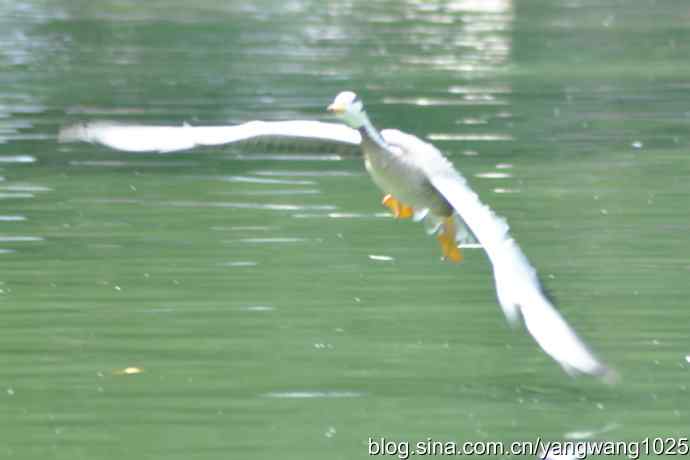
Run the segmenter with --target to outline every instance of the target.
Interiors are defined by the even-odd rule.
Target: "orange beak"
[[[340,104],[331,103],[327,108],[327,112],[328,111],[337,115],[345,112],[345,107],[344,107]]]

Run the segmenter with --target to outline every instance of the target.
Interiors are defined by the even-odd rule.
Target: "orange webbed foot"
[[[411,218],[414,214],[413,208],[409,206],[402,203],[392,196],[393,195],[388,194],[382,199],[382,204],[389,208],[392,212],[395,218]]]
[[[443,253],[443,257],[451,262],[458,263],[462,261],[463,257],[461,252],[457,245],[456,238],[456,231],[455,224],[452,217],[448,217],[443,223],[440,232],[437,237]]]

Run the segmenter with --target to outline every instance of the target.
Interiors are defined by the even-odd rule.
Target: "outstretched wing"
[[[273,122],[254,121],[231,126],[154,126],[128,125],[104,122],[95,122],[74,125],[61,129],[57,139],[61,142],[86,142],[102,144],[114,149],[132,152],[170,152],[189,149],[199,146],[211,146],[235,143],[249,143],[269,147],[275,144],[282,148],[294,146],[307,148],[358,152],[361,138],[357,131],[341,124],[312,121],[289,121]]]
[[[544,293],[534,269],[514,239],[510,236],[508,223],[480,201],[478,196],[469,186],[464,178],[434,146],[415,137],[398,131],[389,130],[388,135],[415,155],[414,163],[422,167],[433,186],[448,200],[472,231],[483,247],[492,263],[498,300],[508,320],[514,324],[522,318],[527,329],[542,349],[560,364],[563,369],[570,374],[583,373],[602,377],[611,382],[615,377],[615,373],[598,360],[556,309]]]

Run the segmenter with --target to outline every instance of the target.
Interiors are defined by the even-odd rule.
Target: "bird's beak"
[[[331,103],[327,108],[328,111],[337,115],[341,114],[345,112],[345,107],[341,104]]]

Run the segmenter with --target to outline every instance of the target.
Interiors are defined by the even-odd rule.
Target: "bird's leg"
[[[440,231],[437,237],[441,247],[444,258],[453,262],[458,263],[462,261],[463,257],[457,245],[456,238],[456,232],[455,223],[451,215],[444,220]]]
[[[393,195],[388,194],[383,198],[382,203],[392,211],[395,218],[411,218],[414,213],[412,207],[409,206],[402,203],[392,196]]]

